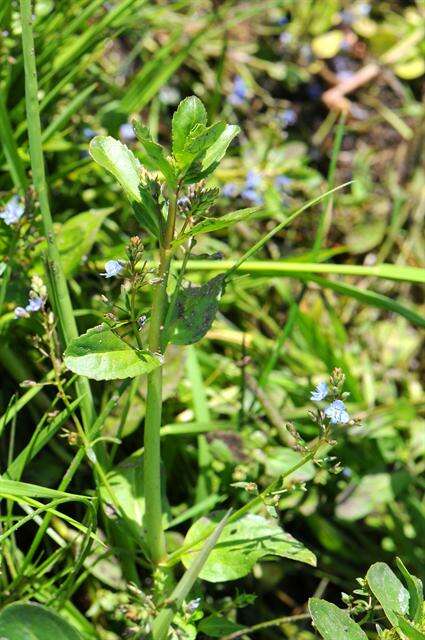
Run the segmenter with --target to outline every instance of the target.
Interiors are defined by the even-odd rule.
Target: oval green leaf
[[[170,337],[170,342],[174,344],[184,345],[196,343],[205,335],[210,328],[216,315],[224,284],[224,275],[219,275],[199,287],[191,287],[182,289],[178,294],[177,297],[167,331]]]
[[[70,343],[64,354],[65,365],[73,372],[96,380],[107,380],[131,378],[148,373],[162,364],[159,357],[147,351],[141,351],[134,349],[117,335],[104,323],[89,330],[84,334]]]
[[[60,638],[60,640],[81,640],[80,634],[66,621],[54,612],[43,606],[33,603],[28,603],[24,604],[12,604],[6,607],[0,614],[0,637],[10,640],[46,640],[56,638]]]
[[[404,615],[408,613],[409,609],[409,593],[398,578],[387,564],[382,562],[377,562],[370,567],[366,575],[367,582],[372,592],[383,608],[388,619],[394,627],[398,625],[398,614]]]
[[[309,609],[315,627],[325,640],[367,640],[367,635],[356,622],[350,618],[348,612],[341,609],[335,605],[324,600],[312,597],[309,601]]]
[[[191,162],[191,155],[187,156],[185,152],[185,146],[190,132],[198,125],[206,125],[207,121],[207,114],[204,106],[200,100],[195,96],[191,96],[181,101],[173,116],[172,123],[172,146],[173,154],[179,167],[183,168],[187,161]]]
[[[113,175],[123,188],[130,200],[140,202],[139,186],[140,184],[140,166],[138,161],[132,152],[124,144],[110,136],[97,136],[91,141],[89,149],[90,154],[95,161]]]
[[[234,523],[230,523],[225,526],[217,544],[211,552],[199,575],[203,579],[210,582],[219,582],[239,579],[248,574],[256,562],[267,556],[278,556],[300,561],[315,566],[316,560],[315,555],[289,534],[283,531],[276,522],[270,521],[259,515],[248,514]],[[194,543],[223,518],[224,511],[218,511],[195,522],[189,530],[184,545]],[[181,558],[186,568],[191,566],[204,542],[199,542]]]

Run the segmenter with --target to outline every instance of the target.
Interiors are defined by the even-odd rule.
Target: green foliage
[[[341,609],[329,602],[316,598],[309,599],[309,608],[314,625],[324,639],[325,640],[367,640],[367,636],[358,624],[350,618],[348,612]]]
[[[1,5],[0,131],[0,622],[15,606],[47,611],[85,640],[153,637],[157,640],[233,637],[341,638],[369,640],[424,640],[423,579],[425,574],[424,440],[422,342],[424,262],[422,236],[421,79],[424,69],[423,19],[417,2],[372,3],[341,0],[289,3],[259,1],[152,3],[142,0],[18,1]],[[39,633],[33,620],[24,633],[21,608],[1,637],[67,637],[62,627]],[[323,413],[334,399],[344,402],[349,422],[332,425]],[[312,405],[311,391],[328,379],[329,395]],[[316,631],[304,605],[318,585],[329,602],[312,599],[310,606]],[[336,367],[346,380],[336,396],[329,376]],[[220,520],[210,511],[226,504],[234,509]],[[17,220],[8,204],[15,195],[22,214]],[[224,588],[215,581],[238,579]],[[358,88],[346,94],[347,81]]]
[[[45,640],[56,637],[61,638],[61,640],[81,640],[81,636],[68,622],[51,610],[38,604],[32,603],[26,604],[12,604],[6,607],[0,614],[0,633],[9,640]]]
[[[366,579],[369,587],[376,598],[381,605],[387,617],[394,626],[397,626],[398,619],[397,614],[406,615],[409,610],[409,593],[388,565],[382,562],[378,562],[371,566],[366,575]]]
[[[241,578],[249,573],[256,562],[265,557],[278,556],[300,561],[314,566],[316,562],[315,555],[289,534],[283,531],[277,523],[258,515],[248,514],[236,522],[226,525],[218,543],[211,553],[202,570],[199,574],[201,578],[210,582],[221,582]],[[193,550],[182,557],[185,566],[190,567],[196,557],[196,553],[200,546],[195,543],[214,522],[218,522],[222,517],[222,512],[217,512],[194,523],[186,535],[185,544],[194,544]]]
[[[133,348],[122,339],[104,323],[89,330],[83,335],[76,339],[69,345],[64,354],[64,360],[67,367],[75,373],[97,380],[105,380],[129,378],[148,373],[162,364],[159,357],[147,351],[137,350]]]
[[[169,324],[167,330],[170,342],[174,344],[186,345],[198,342],[207,332],[210,329],[216,315],[220,298],[222,294],[224,286],[224,275],[219,275],[199,287],[190,286],[179,291],[173,305],[172,313],[169,319]]]

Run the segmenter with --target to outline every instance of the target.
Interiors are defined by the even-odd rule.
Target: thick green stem
[[[59,320],[61,331],[65,344],[79,336],[65,276],[61,265],[60,256],[56,242],[49,202],[42,147],[41,125],[39,111],[37,75],[34,40],[32,26],[32,12],[31,0],[20,0],[20,5],[25,76],[25,87],[28,130],[31,164],[34,186],[38,197],[44,230],[47,240],[47,257],[50,283],[54,310]],[[81,404],[84,423],[87,429],[94,419],[94,407],[88,380],[80,377],[77,382],[77,388],[78,394],[84,396]]]
[[[144,438],[144,474],[146,509],[145,517],[147,541],[151,560],[156,566],[166,558],[166,550],[162,519],[161,480],[160,435],[162,411],[162,367],[158,367],[147,375],[147,393]],[[167,308],[167,289],[171,256],[170,246],[174,236],[177,193],[170,200],[164,240],[161,249],[161,254],[159,270],[159,282],[156,287],[152,305],[148,342],[149,350],[153,353],[162,353],[163,349],[162,340],[163,327]]]

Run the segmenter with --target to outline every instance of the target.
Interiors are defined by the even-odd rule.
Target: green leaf
[[[312,597],[309,601],[309,608],[315,628],[319,631],[324,640],[367,640],[367,635],[356,622],[351,619],[347,611],[342,610],[335,605],[324,600]]]
[[[395,497],[410,482],[410,476],[406,473],[401,471],[391,475],[386,473],[378,473],[366,475],[362,477],[359,483],[349,495],[338,503],[336,509],[336,517],[346,520],[354,521],[363,518],[381,506],[387,504],[392,501]]]
[[[192,344],[200,340],[207,332],[211,327],[218,309],[219,301],[223,290],[224,282],[224,275],[218,275],[201,286],[184,288],[179,291],[168,326],[167,331],[171,343],[183,345]]]
[[[0,496],[9,496],[12,498],[43,498],[55,500],[56,499],[73,500],[83,502],[89,505],[90,501],[89,497],[57,490],[35,484],[0,478]]]
[[[403,576],[408,589],[410,598],[409,601],[409,617],[415,622],[421,622],[423,615],[423,585],[421,580],[415,576],[411,575],[400,558],[396,558],[396,564]]]
[[[185,146],[190,133],[197,125],[207,125],[207,113],[201,101],[194,95],[183,100],[179,105],[173,116],[172,125],[172,146],[173,154],[180,168],[184,168],[188,160],[185,151]],[[191,161],[191,157],[189,153],[189,162]]]
[[[84,334],[70,343],[64,354],[65,365],[73,372],[96,380],[108,380],[130,378],[150,372],[161,364],[160,359],[150,352],[136,350],[119,337],[104,323],[89,330]]]
[[[0,614],[0,636],[8,640],[49,640],[55,638],[62,640],[81,640],[80,634],[65,620],[54,612],[41,605],[33,603],[27,603],[25,604],[12,604],[6,607]]]
[[[195,225],[191,230],[177,238],[173,245],[179,245],[183,243],[189,238],[202,233],[207,233],[228,227],[245,220],[249,218],[260,210],[260,207],[252,207],[228,213],[218,218],[213,219],[209,218],[202,221]]]
[[[393,626],[398,626],[398,621],[397,614],[407,615],[409,608],[409,592],[405,588],[401,582],[387,564],[382,562],[377,562],[370,567],[366,575],[367,582],[372,592],[383,608],[388,619]]]
[[[141,181],[140,172],[140,164],[132,152],[124,144],[110,136],[97,136],[91,141],[89,149],[90,154],[95,161],[113,175],[122,187],[130,201],[140,202],[139,186]]]
[[[213,171],[225,154],[231,142],[240,132],[240,128],[236,125],[227,125],[225,129],[217,140],[208,148],[202,161],[203,177],[204,177]]]
[[[134,214],[141,226],[145,228],[156,237],[159,238],[160,232],[160,220],[162,215],[161,208],[156,198],[154,197],[152,188],[153,182],[149,180],[145,183],[141,182],[139,188],[140,202],[133,201],[132,206]]]
[[[411,622],[399,614],[395,614],[397,615],[398,624],[397,625],[406,637],[409,640],[425,640],[425,633],[419,629]]]
[[[66,276],[70,277],[81,264],[83,258],[89,254],[95,241],[100,228],[104,220],[114,209],[108,208],[85,212],[72,217],[63,224],[57,236],[57,242],[61,258],[61,262]]]
[[[289,534],[283,531],[276,522],[270,521],[259,515],[248,514],[235,522],[226,525],[217,544],[210,554],[199,576],[203,579],[212,582],[218,582],[238,579],[248,574],[256,562],[267,556],[278,556],[300,561],[314,566],[316,562],[315,555]],[[223,515],[221,510],[201,519],[194,523],[188,531],[184,545],[194,543],[207,531],[211,528],[211,524],[219,522]],[[182,560],[185,567],[190,567],[203,543],[199,543],[183,555]]]
[[[177,183],[174,169],[165,156],[162,146],[153,140],[148,128],[134,119],[133,124],[134,130],[139,141],[143,146],[149,160],[154,168],[158,171],[162,173],[171,188],[175,189]]]
[[[219,138],[227,126],[222,120],[208,127],[201,125],[194,128],[189,135],[185,145],[184,152],[196,158],[198,158],[204,154]]]
[[[209,176],[214,171],[225,154],[230,143],[240,130],[238,126],[228,124],[216,141],[210,140],[210,146],[204,149],[204,153],[199,154],[191,160],[187,156],[186,169],[186,173],[183,181],[187,184],[195,183]]]
[[[199,631],[208,637],[221,637],[244,629],[243,626],[225,618],[223,616],[214,614],[205,619],[199,624],[198,629]]]

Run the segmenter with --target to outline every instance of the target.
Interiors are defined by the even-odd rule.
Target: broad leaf
[[[131,201],[140,201],[139,186],[141,180],[140,175],[140,164],[132,152],[124,144],[110,136],[97,136],[91,141],[89,150],[93,159],[115,177],[122,187]]]
[[[229,213],[217,218],[209,218],[204,220],[193,226],[191,230],[177,238],[174,244],[179,245],[183,243],[189,238],[202,233],[207,233],[228,227],[245,220],[249,218],[260,210],[260,207],[251,207]]]
[[[314,566],[316,562],[315,555],[289,534],[283,531],[276,522],[270,521],[259,515],[248,514],[234,523],[226,524],[217,544],[211,552],[199,576],[203,579],[212,582],[218,582],[238,579],[248,574],[256,562],[265,557],[278,556],[300,561]],[[194,543],[207,531],[211,528],[211,524],[219,522],[224,515],[221,511],[202,518],[194,523],[188,531],[184,545]],[[186,568],[190,566],[204,543],[200,542],[183,556],[182,560]]]
[[[187,158],[185,151],[185,146],[190,133],[197,125],[206,125],[207,121],[207,113],[201,101],[194,95],[183,100],[179,105],[173,116],[172,125],[172,146],[173,154],[180,168],[184,168]],[[189,162],[192,159],[189,153]]]
[[[324,600],[312,597],[309,601],[309,608],[312,618],[315,627],[325,640],[367,640],[367,635],[356,622],[351,619],[347,611],[342,610],[335,605]]]
[[[409,609],[409,593],[398,578],[387,564],[382,562],[379,562],[372,565],[369,569],[366,575],[367,582],[372,592],[383,608],[388,619],[394,627],[398,625],[398,614],[404,615],[408,613]]]
[[[424,602],[423,593],[423,584],[421,580],[415,576],[411,575],[400,558],[396,558],[396,563],[398,568],[402,574],[409,593],[409,617],[415,622],[421,622],[423,615],[423,606]]]
[[[220,137],[226,128],[226,125],[222,120],[208,127],[202,125],[192,130],[189,135],[185,145],[184,152],[193,157],[193,158],[197,158],[203,155]]]
[[[5,639],[10,640],[48,640],[56,638],[62,640],[81,640],[80,634],[65,620],[53,611],[41,605],[30,603],[24,604],[12,604],[3,609],[0,615],[0,636]]]
[[[203,177],[205,177],[205,172],[211,173],[213,169],[211,167],[215,168],[224,156],[231,141],[240,133],[240,128],[236,125],[227,125],[226,127],[218,139],[208,148],[202,161],[202,168],[204,173]]]
[[[398,626],[400,630],[401,630],[408,640],[425,640],[425,632],[419,629],[411,622],[399,614],[397,614]]]
[[[201,286],[184,288],[178,293],[177,297],[167,331],[170,342],[174,344],[186,345],[195,343],[201,339],[207,332],[210,328],[212,324],[218,309],[219,300],[223,291],[224,281],[224,275],[219,275],[209,281]]]
[[[240,131],[239,127],[235,125],[227,125],[219,137],[206,148],[203,154],[198,155],[194,158],[186,157],[186,173],[183,181],[187,184],[195,183],[209,176],[214,171],[225,154],[229,145],[233,139]]]
[[[162,173],[171,188],[175,188],[177,183],[174,169],[165,156],[162,146],[153,140],[148,128],[137,121],[133,121],[133,125],[137,138],[142,145],[153,168]]]
[[[104,323],[89,330],[84,334],[71,342],[64,354],[65,365],[73,372],[96,380],[108,380],[130,378],[147,373],[159,366],[161,362],[157,356],[147,351],[140,351],[133,348],[118,336]]]

